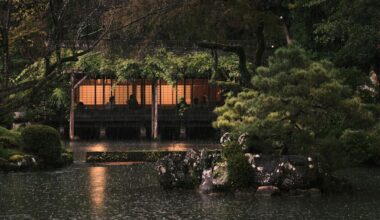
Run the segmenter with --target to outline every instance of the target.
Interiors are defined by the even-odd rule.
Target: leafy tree
[[[305,51],[296,46],[278,49],[270,59],[268,67],[261,67],[257,69],[257,75],[252,78],[253,89],[245,90],[236,96],[230,95],[226,100],[225,105],[214,110],[219,115],[214,126],[220,129],[231,131],[237,134],[248,132],[248,144],[252,150],[261,152],[298,153],[325,154],[322,156],[328,156],[329,150],[325,151],[331,142],[327,141],[332,139],[338,144],[340,137],[350,131],[369,131],[374,125],[375,119],[370,111],[366,110],[359,97],[354,97],[354,92],[339,79],[339,70],[331,63],[327,61],[313,61]],[[345,153],[343,149],[338,149]]]
[[[357,67],[362,71],[368,73],[370,69],[375,69],[378,73],[380,70],[379,57],[380,31],[380,19],[378,11],[380,10],[380,2],[375,0],[339,0],[335,1],[321,0],[305,0],[306,4],[302,4],[292,12],[293,22],[293,26],[292,30],[297,41],[301,43],[306,48],[311,49],[321,57],[330,58],[338,67]]]

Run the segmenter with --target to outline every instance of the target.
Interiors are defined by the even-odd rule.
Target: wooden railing
[[[115,107],[104,108],[84,107],[75,111],[75,119],[77,123],[80,122],[144,122],[151,120],[151,110],[149,107],[141,108],[131,109],[125,106],[113,106]],[[158,112],[158,120],[162,122],[163,121],[169,122],[173,121],[194,122],[210,122],[214,120],[216,116],[213,112],[215,106],[198,106],[196,107],[188,107],[182,116],[177,109],[178,108],[172,107],[159,107]]]

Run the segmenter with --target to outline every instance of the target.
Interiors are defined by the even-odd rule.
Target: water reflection
[[[345,170],[338,174],[349,179],[355,186],[362,186],[352,195],[337,194],[311,198],[288,197],[260,198],[244,193],[232,194],[214,194],[206,195],[200,194],[193,190],[163,190],[159,184],[153,163],[140,164],[94,167],[83,164],[76,164],[61,171],[52,171],[0,174],[0,219],[133,219],[208,219],[212,220],[229,219],[380,219],[380,168],[361,168]]]
[[[166,142],[138,141],[74,141],[66,144],[68,149],[71,149],[74,153],[74,161],[85,161],[86,152],[114,152],[134,150],[161,150],[178,151],[182,151],[187,150],[191,148],[196,149],[201,149],[205,148],[212,149],[217,149],[221,147],[218,143],[210,141],[205,141],[201,142],[197,141],[191,142],[193,141],[170,141]]]
[[[92,212],[98,216],[103,214],[105,195],[105,191],[107,182],[106,180],[107,168],[105,167],[90,167],[89,170],[90,193],[91,206]]]
[[[107,151],[107,147],[108,148],[106,143],[102,142],[104,143],[95,143],[92,145],[91,145],[89,150],[93,151],[97,152],[96,151],[100,152]]]

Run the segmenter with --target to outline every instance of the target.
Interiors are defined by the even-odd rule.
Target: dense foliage
[[[0,1],[0,125],[11,128],[13,120],[13,111],[26,111],[28,121],[44,123],[59,119],[61,125],[67,123],[69,99],[69,71],[82,71],[91,76],[102,74],[113,75],[120,81],[127,79],[144,78],[152,80],[163,79],[175,86],[177,80],[187,78],[206,78],[223,88],[223,94],[232,91],[227,98],[225,105],[217,109],[218,119],[214,124],[217,128],[239,134],[245,132],[249,134],[248,143],[252,151],[265,152],[316,154],[333,163],[359,163],[373,159],[378,155],[378,129],[380,90],[376,74],[380,73],[380,2],[376,0],[266,0],[214,1],[192,0],[183,1],[173,0],[122,1],[86,0],[80,1],[60,0]],[[0,130],[0,149],[19,149],[17,132]],[[45,146],[49,155],[57,156],[58,143],[51,149]],[[374,78],[371,83],[367,76],[372,70]],[[293,45],[298,43],[307,52]],[[32,145],[38,148],[31,151],[38,153],[39,145]],[[286,48],[280,48],[287,44],[292,46]],[[53,131],[45,131],[54,136]]]
[[[25,151],[34,154],[42,159],[46,165],[55,165],[61,163],[61,156],[62,150],[59,133],[53,128],[48,126],[40,125],[31,125],[23,129],[21,133],[21,138],[23,142]]]
[[[335,68],[333,64],[327,61],[313,61],[305,51],[295,46],[278,49],[270,59],[268,67],[261,67],[257,69],[257,75],[252,78],[253,89],[244,91],[235,96],[228,97],[224,106],[220,107],[214,111],[218,114],[218,118],[214,125],[218,128],[239,134],[247,132],[248,136],[247,144],[251,151],[270,153],[276,152],[283,153],[290,153],[315,154],[320,155],[331,162],[335,162],[336,156],[332,157],[332,151],[339,152],[340,158],[349,158],[349,163],[363,162],[369,159],[378,150],[378,133],[373,128],[376,123],[373,113],[366,109],[360,98],[355,96],[349,86],[344,85],[339,77],[340,70]]]
[[[13,149],[20,149],[21,145],[20,137],[20,133],[16,131],[12,131],[2,127],[0,127],[0,148]]]
[[[109,56],[99,53],[90,53],[80,57],[78,62],[74,65],[70,65],[66,68],[73,68],[82,71],[90,76],[103,74],[115,76],[120,81],[128,79],[144,78],[147,79],[163,79],[171,84],[175,84],[179,80],[186,78],[210,78],[212,74],[212,58],[209,53],[203,52],[193,52],[186,54],[178,54],[162,49],[157,49],[155,52],[147,56],[143,59],[124,58],[119,56]],[[232,54],[226,54],[228,55],[221,56],[218,68],[218,73],[225,75],[228,80],[235,81],[240,77],[238,69],[238,58]]]

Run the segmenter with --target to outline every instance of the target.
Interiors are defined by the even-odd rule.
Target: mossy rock
[[[14,155],[18,155],[16,154],[20,155],[21,153],[19,151],[11,149],[7,149],[0,146],[0,158],[6,159],[7,160]]]
[[[16,155],[12,155],[9,159],[10,162],[17,162],[21,161],[24,157],[25,156],[18,154],[14,154]]]

